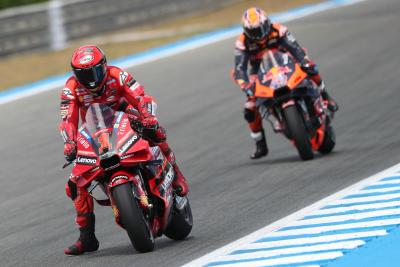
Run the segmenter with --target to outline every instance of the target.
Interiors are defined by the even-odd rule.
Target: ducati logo
[[[90,54],[83,56],[79,61],[80,64],[84,65],[89,63],[93,61],[94,60],[94,56]]]

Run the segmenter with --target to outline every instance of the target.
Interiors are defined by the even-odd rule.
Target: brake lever
[[[66,163],[65,163],[62,168],[64,169],[65,168],[72,164],[74,161],[70,161]]]

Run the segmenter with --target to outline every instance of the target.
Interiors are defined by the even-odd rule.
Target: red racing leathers
[[[156,105],[152,97],[144,94],[144,87],[140,84],[128,73],[114,66],[107,66],[107,76],[103,87],[98,94],[94,94],[79,84],[74,76],[70,77],[61,93],[61,99],[60,112],[62,120],[60,127],[61,134],[64,140],[65,150],[69,149],[75,145],[79,120],[79,116],[84,120],[88,106],[92,103],[101,103],[106,104],[116,110],[125,110],[130,107],[137,109],[141,115],[141,121],[145,127],[149,123],[158,123],[155,115],[156,109]],[[93,202],[92,198],[85,188],[78,188],[75,183],[75,178],[71,175],[66,187],[67,194],[73,201],[77,213],[76,222],[80,228],[90,227],[94,227]],[[175,157],[168,144],[165,140],[166,136],[163,127],[159,126],[152,139],[158,145],[163,153],[173,166],[177,174],[174,183],[175,187],[181,186],[181,195],[185,195],[188,191],[188,187],[183,176],[175,162]],[[71,151],[64,151],[65,154]]]

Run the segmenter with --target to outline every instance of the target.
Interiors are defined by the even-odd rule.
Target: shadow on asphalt
[[[254,160],[249,159],[245,161],[240,162],[230,166],[230,169],[236,169],[248,166],[271,165],[277,164],[276,165],[289,163],[304,162],[311,162],[317,160],[326,159],[338,156],[339,155],[347,151],[338,150],[340,151],[332,151],[331,153],[327,154],[324,155],[319,153],[315,153],[315,156],[313,160],[307,161],[302,161],[299,156],[295,154],[293,155],[285,156],[277,158],[269,158],[269,156],[260,159]]]
[[[98,257],[119,256],[132,255],[136,255],[143,254],[138,252],[134,249],[130,243],[125,243],[127,244],[122,244],[117,246],[101,249],[97,252],[95,253],[87,254],[86,256]],[[157,239],[156,238],[156,243],[155,248],[153,252],[167,248],[176,246],[181,244],[185,242],[191,241],[195,238],[191,236],[190,236],[184,240],[180,241],[175,241],[167,238]]]

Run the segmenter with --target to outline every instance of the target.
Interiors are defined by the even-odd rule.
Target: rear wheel
[[[193,220],[192,213],[189,201],[188,201],[187,197],[182,198],[182,197],[177,196],[171,216],[172,216],[171,220],[168,225],[164,232],[167,237],[176,240],[180,240],[184,239],[188,236],[191,231],[193,224]]]
[[[297,107],[295,105],[291,105],[283,110],[284,116],[286,120],[287,127],[294,142],[300,156],[302,160],[310,160],[314,158],[314,154],[312,148],[311,143],[309,138],[305,127],[304,122],[298,111]]]
[[[132,189],[132,185],[129,183],[124,183],[113,188],[112,193],[114,199],[119,212],[120,219],[123,226],[127,232],[131,242],[134,248],[139,252],[149,252],[153,250],[155,242],[151,231],[148,223],[144,218],[142,210],[133,194]]]
[[[336,138],[334,129],[332,125],[329,121],[327,121],[327,125],[325,129],[324,139],[321,145],[318,150],[321,154],[326,154],[330,153],[333,149],[336,143]]]

